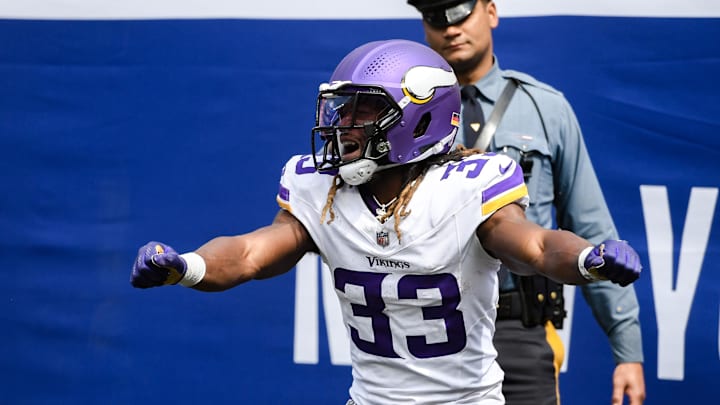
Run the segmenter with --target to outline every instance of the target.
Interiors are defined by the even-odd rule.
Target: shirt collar
[[[499,65],[498,58],[493,54],[493,64],[490,70],[478,81],[474,83],[482,95],[484,97],[494,104],[499,97],[504,87],[504,82]]]

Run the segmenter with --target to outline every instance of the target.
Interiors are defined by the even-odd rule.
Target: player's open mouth
[[[359,158],[361,153],[360,143],[350,139],[344,139],[342,142],[341,147],[342,161],[350,161]]]

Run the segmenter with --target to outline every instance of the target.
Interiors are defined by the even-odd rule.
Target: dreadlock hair
[[[335,215],[334,211],[332,207],[334,199],[338,189],[346,183],[342,179],[338,173],[333,178],[332,184],[328,192],[326,203],[321,213],[320,220],[320,224],[324,223],[324,219],[326,215],[329,211],[330,218],[326,224],[330,224],[334,219]]]
[[[481,153],[480,149],[472,148],[467,148],[463,145],[459,144],[455,149],[448,153],[439,155],[432,156],[422,161],[409,165],[402,188],[401,192],[397,199],[386,208],[388,208],[382,216],[377,219],[383,224],[389,217],[393,216],[395,220],[394,229],[400,242],[402,235],[398,225],[401,219],[406,217],[412,212],[407,207],[415,191],[424,178],[429,168],[435,165],[441,165],[450,161],[457,161],[463,158],[474,154]],[[325,218],[328,213],[330,217],[327,222],[328,226],[334,220],[335,214],[332,207],[335,196],[337,192],[345,183],[338,173],[334,178],[331,186],[328,192],[327,200],[320,217],[320,224],[324,223]]]

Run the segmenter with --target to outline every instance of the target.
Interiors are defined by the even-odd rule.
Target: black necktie
[[[462,112],[463,131],[465,140],[465,147],[472,148],[474,146],[485,122],[484,115],[479,101],[480,91],[473,85],[467,85],[462,87],[461,91],[461,95],[463,107]]]

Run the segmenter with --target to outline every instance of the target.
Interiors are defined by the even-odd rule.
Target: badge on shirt
[[[383,248],[388,246],[389,244],[389,234],[384,228],[376,233],[376,238],[377,244],[383,247]]]

